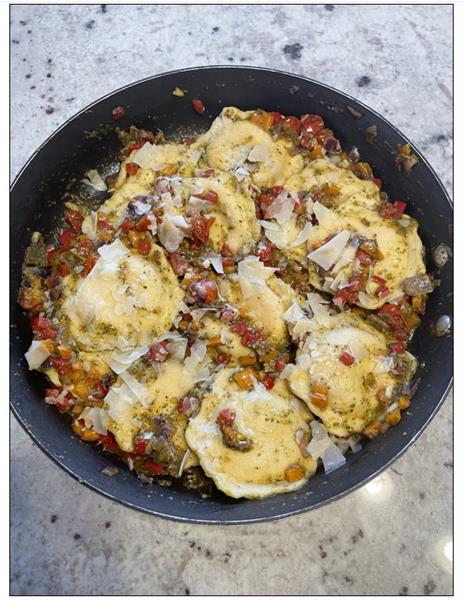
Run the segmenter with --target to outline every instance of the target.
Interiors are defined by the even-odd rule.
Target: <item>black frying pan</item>
[[[225,105],[234,105],[242,109],[261,108],[286,114],[319,113],[340,140],[344,150],[356,145],[363,159],[370,163],[392,199],[404,199],[408,204],[408,212],[420,222],[420,233],[427,250],[428,270],[433,270],[431,252],[440,242],[452,246],[453,211],[446,191],[425,159],[414,149],[420,160],[409,176],[399,172],[394,163],[396,148],[409,140],[378,114],[352,98],[320,83],[286,73],[247,67],[206,67],[166,73],[125,87],[96,102],[69,120],[36,151],[13,183],[11,198],[11,406],[16,417],[35,442],[61,467],[85,485],[113,500],[151,514],[190,522],[233,523],[265,521],[303,512],[338,498],[368,481],[388,466],[420,435],[443,401],[451,383],[453,341],[451,336],[435,337],[429,331],[440,316],[453,314],[453,266],[449,262],[438,274],[441,284],[430,297],[424,323],[415,335],[410,351],[418,357],[420,383],[410,409],[399,424],[377,439],[366,442],[359,453],[349,456],[346,465],[328,476],[321,471],[300,491],[259,501],[235,501],[216,491],[211,499],[201,499],[193,492],[145,485],[124,468],[112,479],[100,471],[113,460],[90,445],[82,442],[71,433],[67,417],[44,403],[44,375],[28,371],[23,356],[32,338],[29,325],[16,301],[20,280],[22,259],[32,231],[38,230],[46,234],[55,227],[63,212],[61,198],[70,178],[81,178],[85,170],[116,154],[119,146],[111,114],[115,106],[124,105],[127,115],[116,124],[126,129],[131,124],[148,129],[160,128],[167,133],[205,129]],[[206,105],[206,113],[200,117],[192,110],[191,99],[200,97]],[[366,142],[364,131],[371,124],[377,124],[378,135],[374,144]],[[188,89],[188,94],[181,99],[170,93],[177,86]],[[346,108],[346,104],[363,114],[362,118],[354,117]],[[100,132],[96,137],[88,134],[95,130]]]

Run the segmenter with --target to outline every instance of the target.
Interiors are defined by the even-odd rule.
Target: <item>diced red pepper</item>
[[[387,323],[392,331],[403,329],[404,325],[404,319],[399,306],[395,304],[390,304],[386,303],[376,311],[376,314],[386,320]]]
[[[275,125],[279,123],[283,120],[283,118],[280,112],[274,112],[272,113],[273,119],[273,125]]]
[[[192,217],[190,223],[191,221],[192,235],[194,240],[199,243],[204,244],[208,241],[209,237],[209,232],[211,227],[215,220],[214,217],[207,218],[203,217]]]
[[[149,350],[149,359],[154,362],[164,362],[168,356],[167,346],[169,342],[166,340],[162,341],[154,344]]]
[[[230,361],[231,357],[228,353],[219,353],[216,358],[216,359],[217,364],[222,364],[226,365]]]
[[[315,135],[321,131],[325,126],[324,122],[321,116],[314,114],[306,114],[301,116],[301,125],[302,129]]]
[[[347,366],[351,366],[355,361],[355,357],[353,356],[347,352],[342,352],[339,357],[340,361],[345,365]]]
[[[147,440],[141,436],[137,436],[135,439],[134,446],[134,450],[135,454],[142,455],[144,455],[146,452],[148,444]]]
[[[401,353],[405,351],[406,349],[406,344],[403,342],[394,342],[389,345],[391,352],[396,353]]]
[[[102,399],[106,396],[108,392],[108,389],[103,383],[99,382],[95,385],[96,391],[94,395],[101,399]]]
[[[364,290],[365,286],[365,279],[363,275],[353,275],[349,280],[349,290],[352,292],[358,292]]]
[[[188,267],[186,262],[180,254],[173,253],[168,254],[168,259],[175,274],[180,275],[184,275]]]
[[[267,374],[263,377],[262,381],[263,385],[267,388],[266,389],[270,390],[274,387],[275,383],[275,379],[272,375],[268,374]]]
[[[383,298],[390,294],[390,289],[386,286],[380,286],[377,290],[377,295],[379,298]]]
[[[65,249],[69,248],[76,237],[76,234],[72,231],[73,230],[69,228],[64,230],[63,231],[59,236],[58,239],[60,243]]]
[[[64,218],[69,224],[75,233],[80,232],[83,220],[83,216],[78,212],[73,210],[69,210],[64,213]]]
[[[247,347],[252,346],[258,342],[260,338],[259,334],[248,330],[249,331],[246,331],[242,337],[242,344]]]
[[[194,298],[206,304],[210,304],[217,300],[218,296],[218,291],[217,284],[211,280],[205,279],[194,283],[190,285],[190,291]]]
[[[140,219],[136,225],[137,232],[138,231],[148,231],[150,226],[151,226],[151,222],[149,218],[145,216]]]
[[[164,470],[164,466],[160,464],[153,462],[154,461],[145,460],[144,463],[144,467],[156,475],[160,475],[162,474]]]
[[[94,266],[96,262],[96,257],[93,255],[88,255],[85,261],[83,271],[81,272],[81,276],[85,278],[90,273]]]
[[[402,216],[406,208],[406,203],[402,201],[396,201],[392,204],[387,204],[380,209],[380,213],[383,218],[395,218],[400,219]]]
[[[126,151],[128,155],[133,151],[139,149],[143,146],[145,142],[138,142],[140,143],[135,143],[128,146]]]
[[[206,178],[213,177],[215,174],[215,169],[214,169],[210,168],[212,169],[207,169],[201,172],[200,178],[201,177]]]
[[[230,257],[233,256],[233,253],[231,249],[226,242],[222,246],[221,251],[221,255],[226,257]]]
[[[113,120],[119,120],[124,117],[125,113],[125,108],[122,106],[116,106],[112,111],[112,116]]]
[[[129,176],[131,176],[136,175],[139,169],[139,166],[135,163],[131,162],[126,164],[126,171]]]
[[[394,335],[395,339],[399,341],[407,341],[410,335],[410,332],[407,330],[399,330],[394,333]]]
[[[196,98],[192,100],[192,105],[197,114],[202,115],[205,111],[205,107],[203,103],[200,99]]]
[[[382,184],[382,180],[379,178],[373,178],[373,183],[379,187],[377,188],[380,188],[381,190]]]
[[[234,411],[230,409],[224,409],[219,412],[217,419],[218,422],[221,423],[228,425],[232,425],[235,421],[236,415]]]
[[[87,254],[95,249],[95,244],[89,239],[85,238],[85,239],[79,241],[76,247],[78,251],[81,255],[87,255]]]
[[[194,396],[185,396],[177,405],[177,410],[182,414],[188,417],[192,416],[196,413],[199,408],[199,399]]]
[[[120,449],[112,433],[109,432],[105,435],[101,435],[99,441],[103,446],[105,450],[116,452]]]

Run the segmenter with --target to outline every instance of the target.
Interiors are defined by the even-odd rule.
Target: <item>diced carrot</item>
[[[323,409],[327,408],[328,404],[328,398],[323,396],[313,395],[311,395],[311,402],[316,406],[321,409]]]
[[[329,387],[327,386],[317,384],[313,384],[311,389],[313,393],[321,395],[327,395],[329,391]]]
[[[248,368],[238,372],[234,376],[235,381],[242,390],[250,390],[253,386],[254,380],[256,377],[255,371],[251,368]]]
[[[285,480],[290,483],[298,481],[304,477],[305,473],[304,469],[300,465],[296,464],[287,468],[284,473]]]
[[[400,398],[398,403],[400,410],[404,410],[408,408],[409,408],[410,404],[411,404],[410,399],[410,397],[406,395],[402,395]]]
[[[251,366],[256,364],[256,357],[251,355],[250,356],[246,356],[240,357],[239,361],[241,366]]]
[[[362,433],[364,435],[370,439],[372,439],[378,436],[381,432],[382,425],[379,421],[375,421],[369,425],[364,429]]]
[[[388,424],[393,426],[398,424],[400,422],[401,418],[401,413],[400,408],[398,408],[393,411],[386,417],[386,421]]]

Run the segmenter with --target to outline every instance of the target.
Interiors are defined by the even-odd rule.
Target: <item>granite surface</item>
[[[11,593],[16,594],[410,594],[451,594],[452,586],[450,553],[452,525],[452,408],[450,398],[417,443],[378,480],[337,502],[307,514],[274,523],[234,527],[195,526],[164,521],[131,511],[99,496],[73,481],[40,452],[12,418],[11,519]],[[447,6],[126,6],[15,6],[11,7],[11,175],[15,175],[35,148],[70,116],[100,96],[131,81],[171,69],[210,64],[239,64],[267,66],[303,74],[334,86],[353,95],[387,117],[407,135],[429,160],[450,192],[452,184],[452,8]]]

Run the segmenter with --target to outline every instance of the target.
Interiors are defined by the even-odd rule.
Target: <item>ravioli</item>
[[[254,184],[258,186],[269,186],[281,185],[288,176],[301,170],[303,166],[303,161],[301,155],[291,156],[288,151],[291,145],[287,140],[274,141],[269,133],[249,120],[250,112],[243,112],[233,107],[226,107],[214,121],[209,130],[198,139],[193,146],[205,149],[205,160],[209,166],[224,171],[236,170],[245,165]]]
[[[423,245],[417,233],[418,223],[405,214],[401,220],[383,218],[377,210],[368,209],[359,201],[353,197],[331,211],[323,210],[324,218],[319,225],[313,228],[308,243],[310,248],[316,247],[326,239],[342,231],[351,232],[351,243],[347,245],[329,272],[321,271],[314,262],[309,261],[309,275],[311,284],[318,289],[334,293],[348,283],[349,278],[357,272],[359,266],[355,259],[359,236],[364,239],[375,241],[382,256],[370,266],[366,283],[366,290],[360,292],[356,304],[364,308],[375,309],[403,294],[402,285],[405,278],[425,273]],[[381,295],[376,294],[380,285],[374,279],[380,277],[387,285],[388,292]]]
[[[312,458],[303,456],[296,438],[297,431],[308,433],[308,424],[299,408],[298,399],[287,400],[259,385],[255,390],[247,392],[241,391],[230,379],[234,370],[226,369],[216,376],[210,393],[204,396],[199,414],[190,420],[185,434],[188,444],[196,454],[205,473],[214,480],[215,485],[226,494],[235,498],[263,498],[280,493],[293,491],[302,487],[315,472],[317,464]],[[224,445],[221,432],[217,422],[218,414],[224,410],[232,411],[236,414],[235,422],[240,431],[252,440],[252,448],[244,453]],[[296,481],[288,481],[285,474],[296,465],[301,471],[301,477]]]
[[[144,257],[128,250],[120,241],[116,241],[99,249],[100,257],[89,275],[84,280],[70,275],[65,279],[65,299],[61,309],[68,319],[70,332],[83,350],[92,351],[111,350],[115,348],[122,350],[148,345],[159,335],[170,328],[177,314],[184,295],[170,266],[166,260],[162,251],[158,246],[153,246],[150,257]]]
[[[143,367],[143,363],[136,364],[130,371],[122,374],[119,379],[112,387],[105,399],[104,410],[107,416],[106,426],[114,435],[120,447],[127,452],[134,452],[134,439],[138,433],[145,430],[149,431],[153,428],[152,421],[153,417],[167,417],[173,429],[172,441],[178,453],[176,459],[178,464],[189,449],[186,444],[184,434],[187,423],[187,418],[177,410],[177,404],[181,399],[194,385],[194,378],[184,367],[181,361],[174,359],[168,359],[156,372],[151,366]],[[187,459],[184,469],[198,463],[192,454]]]
[[[289,384],[292,392],[306,402],[312,412],[320,418],[329,432],[337,436],[346,437],[354,433],[360,433],[368,425],[384,413],[387,406],[392,403],[399,389],[396,380],[390,371],[392,367],[385,336],[369,325],[360,317],[351,311],[328,317],[324,325],[315,324],[296,356],[296,365],[289,376]],[[351,365],[345,365],[339,357],[345,352],[356,359]],[[327,406],[322,406],[316,395],[321,391],[323,401],[327,400]]]

